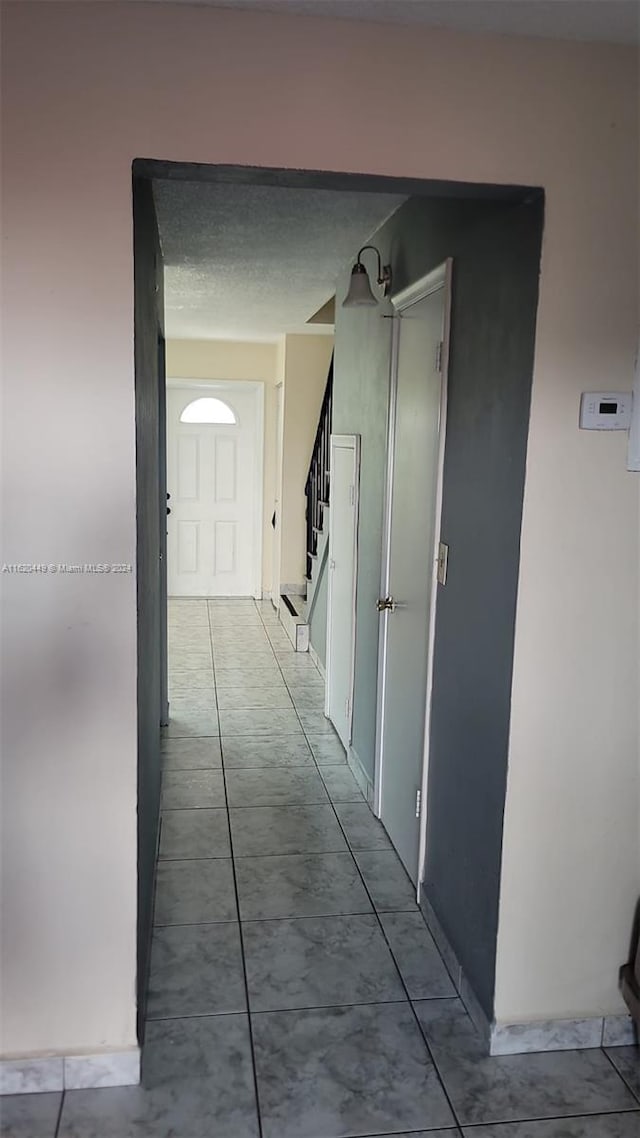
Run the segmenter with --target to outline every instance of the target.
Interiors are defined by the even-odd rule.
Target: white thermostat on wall
[[[628,430],[631,424],[632,395],[628,392],[624,393],[594,392],[596,393],[583,393],[581,397],[579,425],[581,429],[594,430]]]

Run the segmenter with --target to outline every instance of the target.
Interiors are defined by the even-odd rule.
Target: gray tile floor
[[[640,1138],[640,1081],[637,1050],[630,1048],[487,1058],[416,906],[408,880],[384,832],[363,799],[340,744],[323,715],[323,680],[308,656],[295,655],[269,603],[175,601],[170,610],[171,699],[174,716],[163,747],[163,807],[142,1086],[13,1097],[2,1102],[1,1138],[350,1138],[388,1135],[411,1138]]]

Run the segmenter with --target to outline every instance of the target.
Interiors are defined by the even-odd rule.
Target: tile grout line
[[[58,1134],[59,1136],[65,1097],[65,1091],[63,1086],[57,1117],[57,1118],[54,1130],[53,1138],[58,1138]]]
[[[263,1138],[263,1131],[255,1048],[255,1044],[251,1014],[243,930],[240,911],[240,907],[230,814],[227,791],[222,742],[220,737],[222,772],[229,839],[232,873],[236,906],[238,931],[241,956],[241,963],[245,995],[247,1022],[252,1066],[258,1134],[258,1138]],[[211,622],[211,611],[207,601],[207,617],[213,659],[213,630]],[[213,663],[213,674],[214,692],[217,704],[216,667]],[[220,728],[219,713],[217,708],[219,729]]]
[[[611,1066],[638,1104],[638,1110],[640,1110],[640,1097],[630,1084],[625,1076],[616,1066],[612,1058],[609,1054],[607,1049],[602,1045],[600,1048],[606,1057]]]
[[[376,910],[368,909],[340,913],[330,912],[309,914],[301,916],[252,917],[243,919],[242,924],[275,923],[282,921],[300,921],[316,919],[325,920],[333,918],[373,916],[377,916]],[[154,929],[184,928],[227,925],[235,923],[235,917],[225,920],[184,921],[168,924],[154,925]],[[417,910],[392,910],[386,909],[381,911],[381,915],[392,915],[410,913],[415,913]],[[458,995],[442,997],[424,997],[426,999],[459,999]],[[210,859],[213,860],[232,860],[228,859]],[[416,997],[417,1001],[423,997]]]
[[[557,1121],[565,1123],[577,1120],[586,1120],[604,1117],[640,1114],[640,1105],[638,1109],[630,1108],[623,1108],[614,1110],[602,1109],[595,1112],[565,1115],[546,1115],[533,1118],[529,1117],[518,1119],[511,1119],[497,1122],[493,1121],[487,1122],[466,1122],[458,1125],[463,1126],[465,1131],[489,1127],[519,1126],[523,1124],[532,1123],[536,1125],[540,1122],[553,1122]],[[532,1052],[531,1054],[551,1054],[551,1052]],[[582,1050],[598,1050],[598,1048],[590,1048]],[[493,1058],[504,1058],[507,1056],[496,1056]],[[387,1136],[381,1136],[381,1138],[387,1138]]]
[[[284,1008],[261,1008],[253,1010],[252,1015],[270,1015],[274,1013],[290,1013],[359,1007],[370,1007],[395,1005],[406,1007],[408,1001],[398,998],[393,999],[373,1000],[366,1001],[361,1000],[350,1003],[307,1004]],[[166,1015],[155,1017],[148,1022],[170,1022],[183,1019],[212,1019],[238,1015],[243,1013],[236,1011],[226,1011],[222,1012],[195,1012],[177,1015]],[[449,999],[446,997],[436,997],[433,999]],[[635,1113],[635,1109],[631,1109],[625,1112]]]
[[[423,1041],[442,1091],[456,1125],[461,1129],[459,1118],[440,1072],[412,1001],[397,961],[387,937],[378,912],[357,861],[351,850],[351,855],[362,884],[371,905],[379,927],[392,959],[419,1034]],[[322,779],[321,772],[297,708],[295,710],[302,730],[310,750],[319,775]],[[336,820],[350,849],[349,843],[341,821],[335,808],[335,803],[330,799]],[[279,664],[281,673],[288,690],[288,684]]]
[[[347,854],[380,852],[375,849],[361,849],[354,851],[350,848],[336,848],[310,849],[303,852],[293,851],[271,854],[256,853],[250,854],[237,854],[237,860],[249,861],[263,858],[280,857],[284,858],[299,857],[315,857],[327,854]],[[199,857],[165,857],[158,859],[165,863],[197,862],[206,861],[227,861],[232,860],[228,854],[210,855]],[[392,909],[387,912],[416,912],[416,909]],[[197,923],[211,923],[209,922],[193,922]],[[284,810],[290,807],[283,807]]]

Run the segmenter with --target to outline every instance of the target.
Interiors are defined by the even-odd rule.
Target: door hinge
[[[348,697],[345,703],[345,715],[348,721],[351,711],[351,705],[350,700]]]
[[[438,342],[436,347],[435,360],[435,367],[438,372],[442,372],[443,345],[443,342],[442,340]]]
[[[422,792],[420,788],[416,792],[416,799],[415,816],[418,820],[420,818],[421,810],[421,802]]]
[[[335,560],[330,558],[329,563],[329,569],[331,570],[335,570]]]

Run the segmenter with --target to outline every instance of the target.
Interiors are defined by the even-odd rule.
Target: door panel
[[[355,626],[355,592],[357,561],[357,533],[360,441],[359,436],[332,436],[330,464],[331,478],[331,495],[328,556],[327,657],[327,712],[344,746],[348,750],[351,740]]]
[[[168,476],[172,510],[168,531],[169,593],[178,596],[210,596],[255,595],[260,589],[258,567],[260,543],[259,528],[261,524],[262,427],[257,389],[236,385],[206,389],[186,386],[170,388],[168,394]],[[232,423],[181,422],[181,414],[190,403],[210,393],[218,396],[232,408],[236,421]]]
[[[199,522],[181,521],[177,523],[178,543],[178,574],[195,574],[198,569],[199,559],[198,555],[199,535]]]
[[[231,574],[236,573],[236,522],[215,522],[214,538],[215,548],[214,562],[216,575]]]
[[[420,830],[417,796],[421,793],[424,756],[431,612],[438,505],[442,384],[440,358],[443,335],[445,291],[443,287],[403,309],[396,330],[396,382],[390,520],[388,591],[395,604],[381,616],[385,622],[384,683],[380,804],[382,821],[412,880],[417,883]]]
[[[178,478],[176,490],[177,497],[181,502],[196,501],[199,496],[199,439],[194,435],[178,438]]]
[[[214,439],[215,455],[215,502],[220,503],[232,504],[237,503],[237,456],[236,439],[227,437],[219,437]]]

